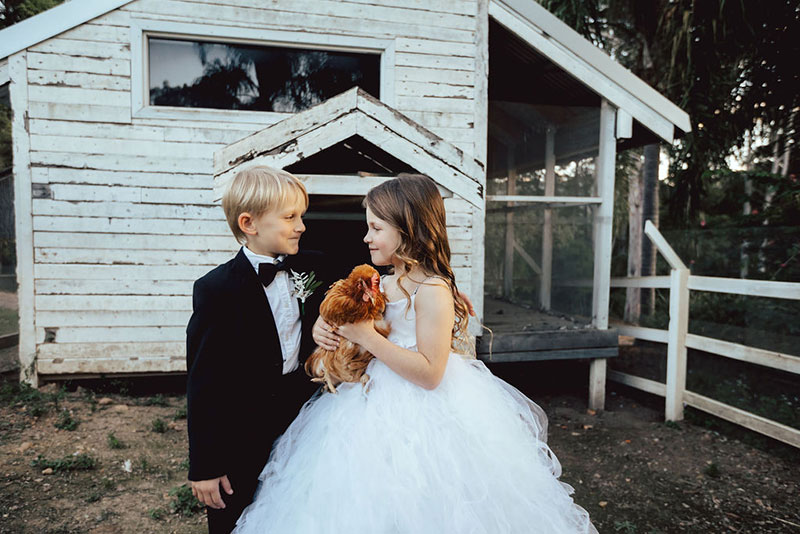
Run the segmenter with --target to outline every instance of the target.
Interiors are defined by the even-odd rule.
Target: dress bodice
[[[404,297],[398,300],[391,302],[387,301],[386,308],[384,312],[384,319],[391,325],[391,330],[388,339],[397,345],[404,348],[416,350],[417,341],[416,338],[416,322],[414,306],[415,295],[412,295],[410,305],[408,299]]]

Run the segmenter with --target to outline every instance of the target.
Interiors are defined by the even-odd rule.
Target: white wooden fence
[[[616,278],[611,280],[611,288],[629,287],[669,289],[669,328],[665,330],[627,325],[617,326],[620,334],[644,340],[668,344],[666,384],[614,370],[608,370],[608,379],[666,398],[665,419],[671,421],[682,420],[685,404],[794,446],[800,448],[800,430],[790,427],[686,390],[687,347],[694,349],[791,373],[800,374],[800,357],[688,333],[690,291],[706,291],[740,295],[800,300],[800,283],[747,280],[691,275],[688,269],[655,226],[647,220],[645,232],[672,268],[670,275],[632,278]]]

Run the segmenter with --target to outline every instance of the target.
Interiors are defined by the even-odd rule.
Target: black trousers
[[[233,489],[234,493],[228,496],[220,486],[220,494],[227,508],[223,509],[217,509],[207,508],[207,514],[209,529],[209,534],[229,534],[234,529],[236,522],[245,508],[253,501],[254,494],[257,488],[259,471],[249,476],[236,475],[234,476],[229,475],[229,480]]]

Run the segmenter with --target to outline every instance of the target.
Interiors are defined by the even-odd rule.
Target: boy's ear
[[[248,235],[255,235],[257,231],[254,225],[254,217],[248,212],[243,212],[238,216],[237,221],[239,229],[244,233]]]

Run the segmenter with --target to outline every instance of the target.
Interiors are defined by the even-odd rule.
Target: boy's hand
[[[333,351],[337,349],[339,344],[340,338],[334,331],[334,329],[319,316],[317,319],[312,329],[312,338],[323,350]]]
[[[226,507],[219,490],[221,484],[224,491],[229,495],[233,494],[233,490],[227,476],[224,475],[217,478],[199,481],[191,481],[192,492],[197,499],[204,505],[214,509],[223,509]]]
[[[473,304],[469,298],[467,294],[459,290],[458,293],[459,297],[463,300],[467,308],[468,314],[473,317],[476,316],[476,312],[475,312]]]

